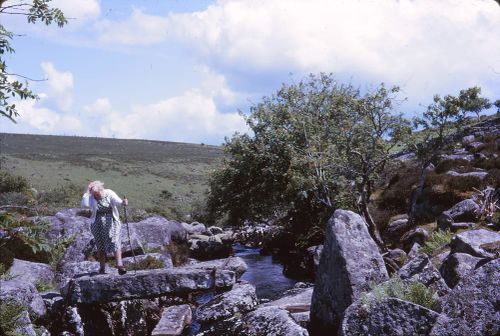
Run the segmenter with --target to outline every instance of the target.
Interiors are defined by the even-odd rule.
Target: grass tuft
[[[428,239],[420,250],[430,256],[432,256],[442,251],[450,242],[454,235],[450,230],[443,231],[439,230],[434,230],[436,231],[431,232]]]

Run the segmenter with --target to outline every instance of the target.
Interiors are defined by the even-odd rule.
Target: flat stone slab
[[[172,336],[181,335],[183,331],[187,326],[191,324],[192,318],[192,312],[190,307],[187,303],[182,305],[174,306],[167,307],[163,312],[160,320],[153,331],[151,335],[154,336]]]
[[[207,290],[217,288],[228,288],[233,286],[235,282],[235,272],[227,270],[219,270],[213,273],[213,270],[195,269],[158,269],[138,271],[136,274],[132,271],[122,276],[109,274],[92,276],[85,276],[75,279],[73,283],[69,282],[62,290],[63,295],[67,293],[70,288],[70,299],[71,303],[85,304],[109,302],[143,298],[152,298],[174,293],[178,294],[201,290]]]

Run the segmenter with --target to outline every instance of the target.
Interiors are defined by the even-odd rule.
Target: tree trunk
[[[422,165],[418,184],[416,189],[411,198],[409,206],[408,215],[408,223],[410,228],[414,228],[416,226],[415,211],[416,213],[417,203],[418,199],[420,199],[423,193],[425,181],[427,174],[427,169],[431,162],[427,162]]]
[[[361,191],[358,201],[358,206],[366,222],[367,222],[368,230],[372,238],[378,246],[381,253],[387,252],[387,248],[384,243],[382,239],[379,231],[369,211],[368,204],[369,197],[366,182]]]

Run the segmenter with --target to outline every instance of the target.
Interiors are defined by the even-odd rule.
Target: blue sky
[[[27,24],[22,17],[2,17],[2,24],[20,36],[12,41],[17,53],[6,57],[10,72],[47,80],[29,84],[40,96],[40,100],[18,102],[20,116],[16,125],[4,118],[1,122],[1,132],[74,135],[148,139],[214,144],[221,144],[226,136],[248,130],[238,111],[248,112],[250,105],[275,92],[283,82],[297,82],[310,72],[333,72],[338,80],[365,87],[374,86],[382,82],[399,85],[408,101],[399,107],[409,117],[421,112],[435,94],[457,94],[460,89],[480,85],[485,96],[493,100],[500,99],[500,6],[492,0],[362,0],[225,0],[213,1],[191,0],[54,0],[53,4],[62,9],[70,20],[64,28]]]

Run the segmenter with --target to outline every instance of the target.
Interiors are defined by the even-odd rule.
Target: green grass
[[[80,187],[82,194],[89,181],[102,180],[106,187],[114,190],[121,196],[127,196],[131,207],[164,209],[164,211],[178,217],[190,213],[193,204],[203,198],[206,190],[209,173],[216,168],[223,155],[222,147],[180,143],[139,140],[129,140],[77,137],[7,134],[1,134],[1,166],[3,170],[28,178],[34,188],[41,192],[48,192],[62,186],[75,185]],[[70,206],[79,207],[79,202],[75,199]]]
[[[371,292],[376,302],[380,302],[386,298],[396,298],[417,304],[432,310],[439,310],[439,302],[434,299],[434,291],[418,281],[402,281],[399,277],[395,276],[388,281],[374,286]],[[367,295],[363,294],[361,298],[362,303],[371,306],[371,301]]]
[[[454,235],[454,233],[448,230],[444,231],[438,230],[431,232],[428,239],[420,250],[430,256],[432,256],[442,251],[450,242]]]

